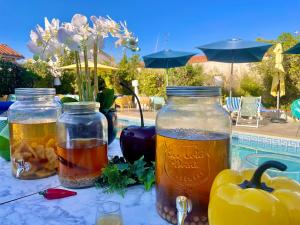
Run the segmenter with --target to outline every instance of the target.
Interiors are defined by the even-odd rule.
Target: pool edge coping
[[[300,139],[288,137],[283,137],[275,135],[269,135],[257,133],[247,132],[240,131],[236,131],[232,129],[231,130],[231,135],[237,134],[237,135],[241,134],[240,135],[260,136],[270,138],[274,138],[274,139],[278,138],[287,140],[300,142]],[[139,122],[140,118],[132,116],[123,116],[118,115],[118,118],[125,119],[132,119]],[[155,126],[155,119],[144,118],[144,121],[147,122],[153,122]]]

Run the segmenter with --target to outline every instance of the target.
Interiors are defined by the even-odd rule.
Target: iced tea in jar
[[[156,194],[157,198],[156,202],[157,210],[161,217],[173,224],[208,224],[207,213],[210,191],[212,183],[215,177],[220,171],[229,167],[229,159],[231,124],[230,117],[220,104],[219,98],[221,94],[220,87],[206,87],[202,86],[188,87],[175,86],[173,87],[167,87],[167,93],[168,99],[167,103],[159,112],[156,119],[157,144],[156,145]]]
[[[55,100],[55,89],[51,88],[15,88],[16,102],[8,109],[8,116],[10,135],[10,147],[12,170],[14,177],[21,179],[35,179],[47,177],[55,174],[58,164],[56,153],[56,121],[61,111],[61,107]]]
[[[108,164],[107,147],[107,121],[104,115],[99,112],[100,103],[94,102],[76,102],[74,103],[65,103],[63,107],[64,112],[59,118],[57,124],[57,154],[59,163],[58,172],[58,176],[61,184],[66,187],[71,188],[80,188],[93,186],[96,179],[101,175],[101,170]]]

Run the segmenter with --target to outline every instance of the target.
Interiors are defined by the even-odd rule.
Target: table
[[[157,213],[155,207],[155,188],[146,193],[141,185],[128,188],[124,198],[117,194],[105,194],[102,189],[91,188],[83,189],[77,189],[77,195],[72,197],[56,200],[45,200],[42,196],[37,194],[8,203],[0,205],[0,225],[12,225],[16,224],[29,225],[56,225],[60,224],[67,225],[90,225],[95,224],[95,217],[97,205],[104,201],[117,201],[121,203],[121,208],[125,225],[167,225],[168,223],[161,219]],[[58,180],[57,176],[36,180],[19,180],[14,178],[11,174],[11,170],[10,163],[0,158],[0,203],[14,199],[52,187],[61,187]],[[120,155],[119,141],[115,140],[109,147],[109,156]]]

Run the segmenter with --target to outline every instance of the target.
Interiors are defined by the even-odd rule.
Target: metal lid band
[[[92,110],[99,109],[100,107],[100,103],[96,102],[71,102],[69,103],[64,103],[63,106],[63,110],[65,111],[82,110]]]
[[[15,90],[15,94],[21,96],[23,95],[24,96],[46,95],[55,95],[56,93],[56,92],[55,88],[16,88]]]
[[[166,88],[166,92],[167,96],[177,96],[196,97],[206,97],[221,96],[221,88],[216,86],[169,86]]]

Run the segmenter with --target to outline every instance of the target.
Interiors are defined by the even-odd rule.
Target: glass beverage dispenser
[[[61,111],[60,105],[55,100],[55,89],[51,88],[15,88],[16,102],[11,105],[8,112],[8,116],[10,135],[10,147],[12,170],[14,176],[19,179],[35,179],[47,177],[55,174],[58,164],[56,153],[56,121]]]
[[[193,224],[197,225],[208,224],[207,217],[207,213],[210,189],[215,176],[224,169],[229,168],[229,156],[231,125],[230,117],[220,104],[219,99],[222,90],[218,87],[187,87],[175,86],[167,88],[168,103],[159,112],[156,119],[157,138],[156,155],[156,172],[157,210],[161,217],[173,224]]]
[[[100,103],[95,102],[76,102],[74,103],[65,103],[63,107],[64,113],[59,118],[57,124],[57,155],[59,163],[58,170],[58,175],[60,182],[64,187],[73,188],[81,188],[93,186],[96,179],[101,175],[101,170],[108,164],[107,147],[107,121],[104,115],[99,112]]]

